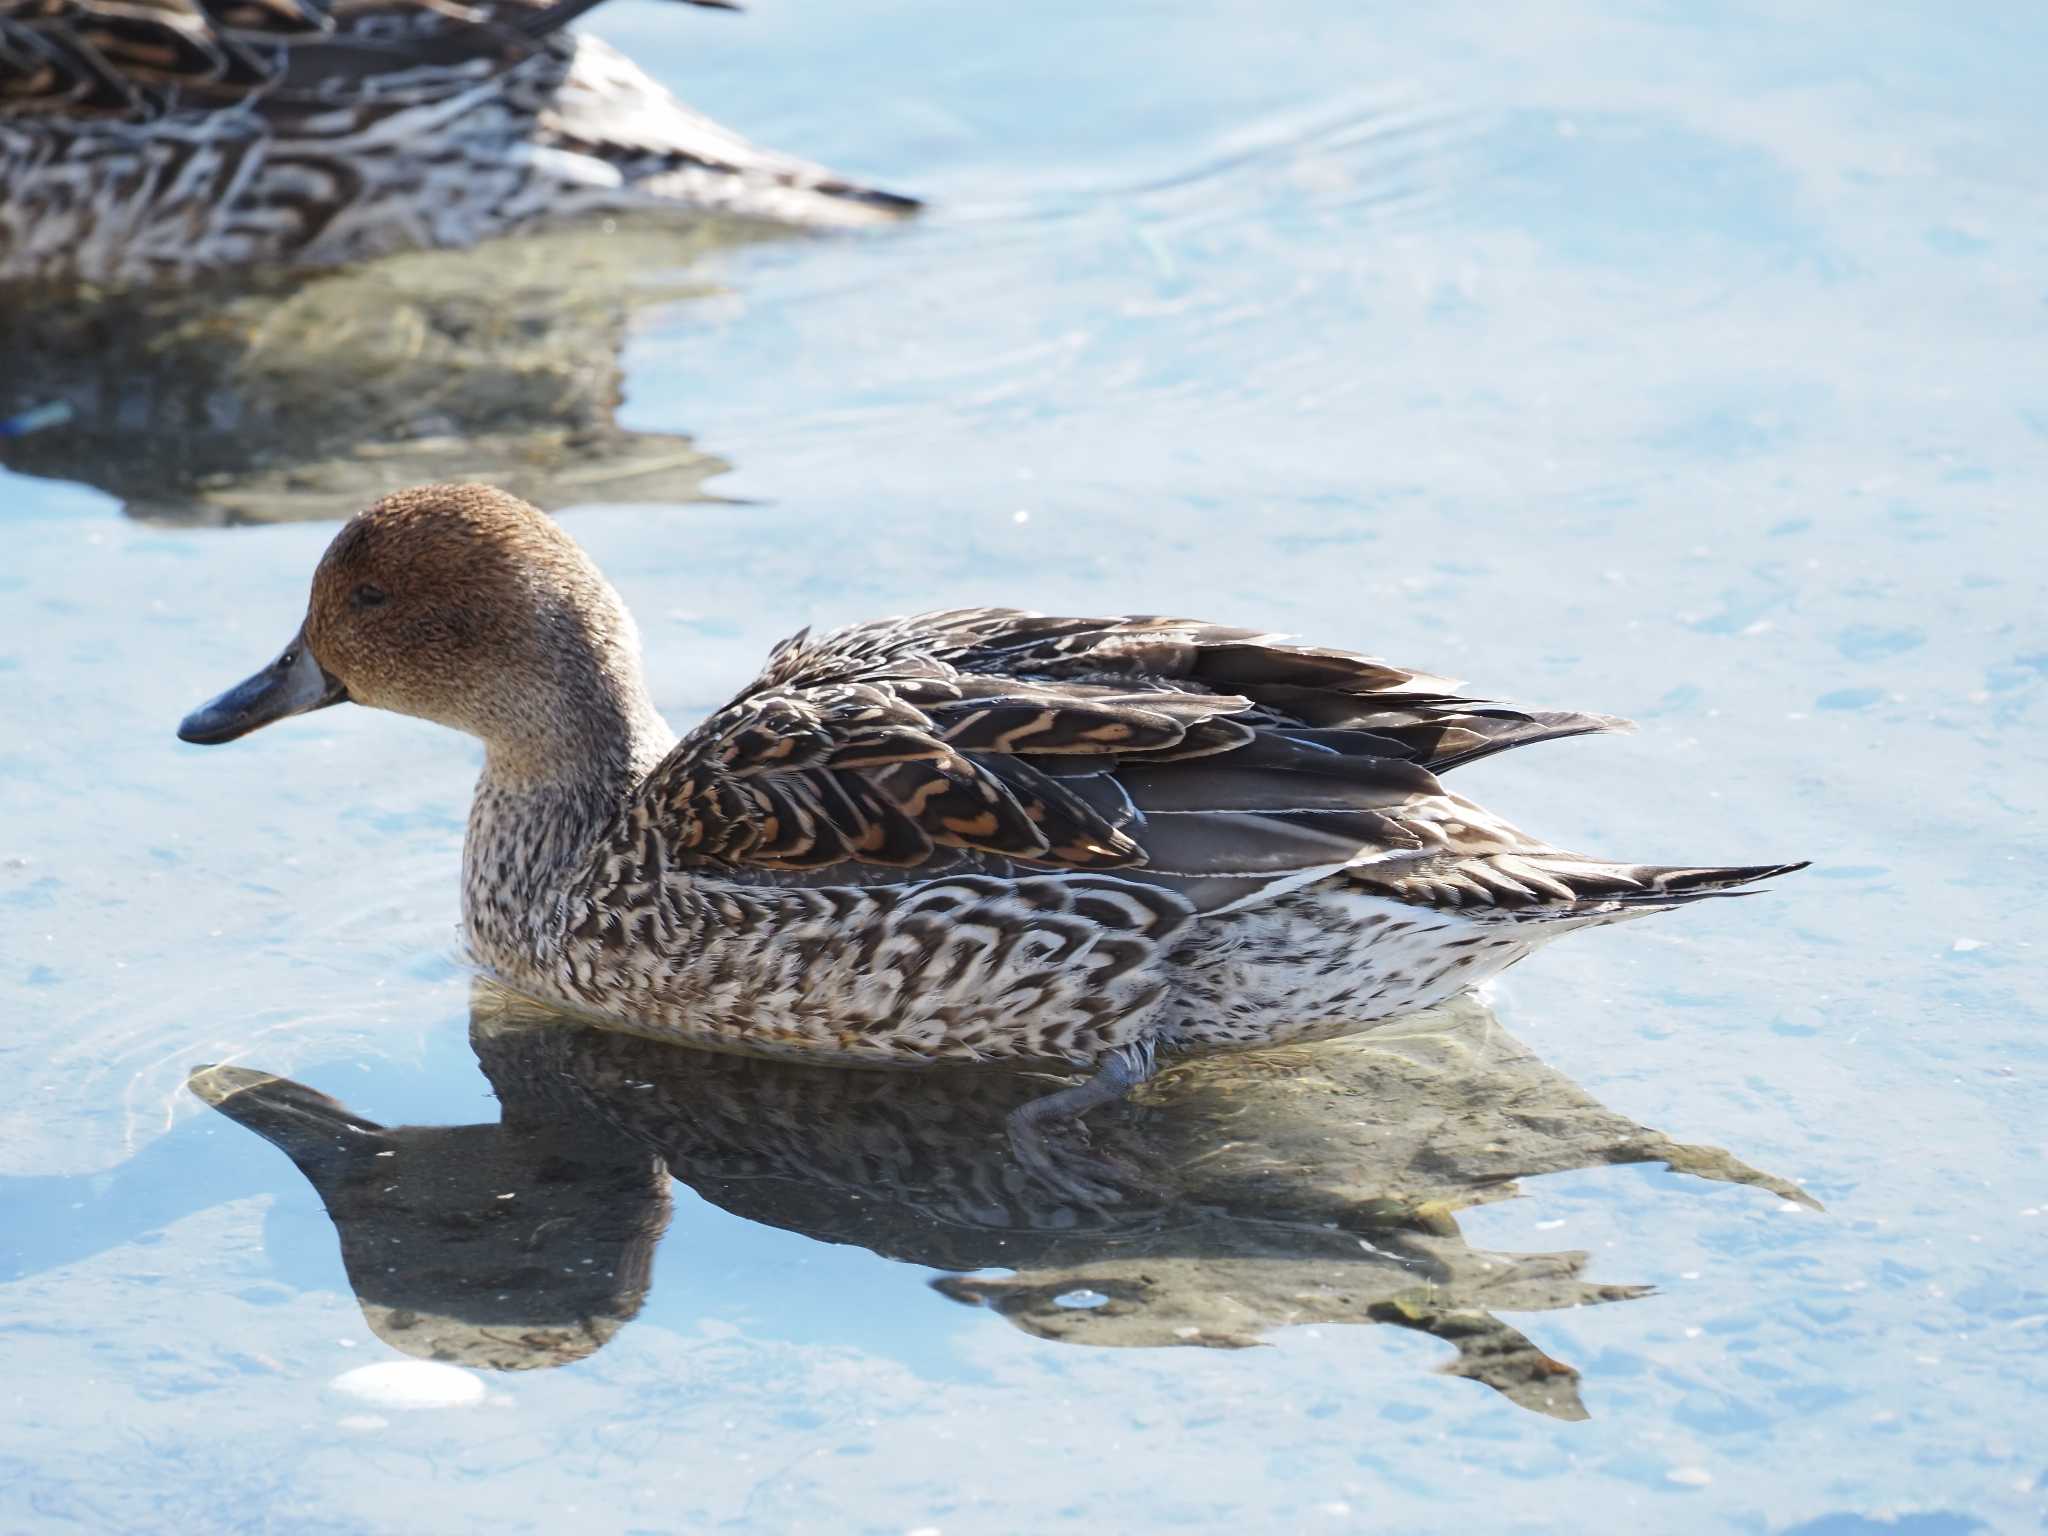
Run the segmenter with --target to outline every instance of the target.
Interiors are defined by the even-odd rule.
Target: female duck
[[[689,110],[627,59],[598,40],[563,30],[598,0],[263,0],[0,0],[0,283],[39,281],[132,285],[269,261],[328,267],[402,249],[463,246],[546,217],[643,209],[704,211],[802,226],[840,226],[892,219],[916,207],[914,201],[850,184],[814,166],[763,151]]]
[[[1513,746],[1621,727],[1607,716],[1528,712],[1456,697],[1446,682],[1341,651],[1298,646],[1257,632],[1166,618],[1077,619],[983,608],[892,619],[785,641],[743,693],[678,742],[647,697],[633,621],[595,566],[552,521],[517,499],[482,486],[433,486],[389,496],[344,526],[318,565],[303,629],[270,666],[185,719],[185,741],[223,743],[285,716],[346,701],[417,715],[478,735],[487,749],[465,847],[464,922],[476,960],[518,991],[649,1034],[758,1053],[867,1064],[1008,1059],[1061,1062],[1096,1076],[1034,1104],[1027,1120],[1082,1111],[1151,1074],[1157,1053],[1264,1045],[1347,1033],[1454,996],[1563,933],[1661,910],[1799,866],[1663,867],[1594,860],[1542,843],[1441,786],[1439,773]]]

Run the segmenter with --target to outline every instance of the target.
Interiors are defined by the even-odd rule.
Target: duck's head
[[[591,713],[641,709],[637,634],[622,603],[591,561],[551,519],[518,498],[483,485],[434,485],[389,495],[343,525],[317,566],[304,623],[274,662],[185,717],[177,734],[193,744],[223,744],[282,718],[348,701],[425,718],[498,743],[546,744]]]

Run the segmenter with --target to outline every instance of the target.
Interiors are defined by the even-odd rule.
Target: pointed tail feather
[[[1749,866],[1656,866],[1606,861],[1553,849],[1535,847],[1476,853],[1452,858],[1385,859],[1363,862],[1344,871],[1348,879],[1400,900],[1475,913],[1486,908],[1516,920],[1573,927],[1650,914],[1704,899],[1743,894],[1755,882],[1808,867],[1804,862]]]
[[[1443,739],[1436,744],[1425,764],[1434,772],[1441,773],[1513,748],[1583,735],[1633,733],[1635,726],[1629,719],[1594,713],[1562,711],[1493,711],[1481,709],[1446,721]]]
[[[832,177],[818,179],[808,167],[744,166],[713,171],[686,165],[640,178],[631,183],[636,200],[653,209],[682,205],[727,217],[818,230],[855,229],[892,224],[916,215],[924,205],[916,199]]]
[[[1750,887],[1761,881],[1807,868],[1809,861],[1753,866],[1665,866],[1610,863],[1566,855],[1523,855],[1512,860],[1524,886],[1539,885],[1549,901],[1521,908],[1519,914],[1535,919],[1601,917],[1611,921],[1673,909],[1696,901],[1754,894]]]
[[[1740,888],[1809,867],[1810,860],[1770,865],[1703,867],[1653,866],[1614,866],[1619,873],[1639,883],[1640,889],[1618,893],[1610,898],[1627,903],[1673,905],[1713,897],[1754,894]]]
[[[924,207],[923,201],[915,197],[836,178],[815,183],[812,189],[821,194],[872,209],[883,215],[900,218],[917,213]]]

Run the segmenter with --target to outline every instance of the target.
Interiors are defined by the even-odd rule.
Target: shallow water
[[[1594,4],[1418,12],[1354,7],[758,7],[736,19],[615,0],[593,22],[725,122],[934,201],[918,226],[867,240],[586,246],[587,274],[500,251],[474,270],[517,336],[477,330],[434,262],[364,276],[296,312],[309,340],[222,386],[197,354],[122,355],[109,411],[0,447],[9,553],[0,570],[0,973],[15,983],[0,1113],[0,1530],[589,1531],[1484,1530],[2009,1531],[2048,1520],[2048,1148],[2038,950],[2048,675],[2038,488],[2048,470],[2048,132],[2034,104],[2048,26],[2037,9],[1824,6],[1801,17]],[[1761,896],[1565,942],[1505,977],[1490,999],[1383,1040],[1188,1070],[1097,1135],[1130,1187],[1112,1219],[1066,1210],[990,1165],[986,1083],[953,1090],[650,1058],[644,1046],[475,1018],[454,929],[471,745],[414,722],[337,709],[208,753],[171,738],[181,713],[277,650],[340,507],[388,482],[468,467],[528,475],[639,614],[660,702],[679,721],[715,705],[795,626],[963,602],[1203,614],[1389,655],[1518,700],[1633,715],[1638,737],[1568,742],[1468,769],[1461,786],[1560,842],[1652,860],[1816,860]],[[355,327],[345,380],[306,361],[338,307],[389,314],[424,314],[415,332]],[[430,360],[419,411],[376,355]]]

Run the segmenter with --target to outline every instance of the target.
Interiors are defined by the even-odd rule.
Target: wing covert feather
[[[828,879],[834,865],[954,866],[961,851],[1029,869],[1109,872],[1208,893],[1249,890],[1364,861],[1441,853],[1446,796],[1434,771],[1527,741],[1618,727],[1602,716],[1534,714],[1458,697],[1448,681],[1341,651],[1300,646],[1271,635],[1172,618],[1058,618],[1001,609],[965,609],[794,636],[774,649],[760,678],[683,740],[647,782],[685,860]],[[1483,831],[1489,846],[1516,846],[1513,830],[1491,821]]]

